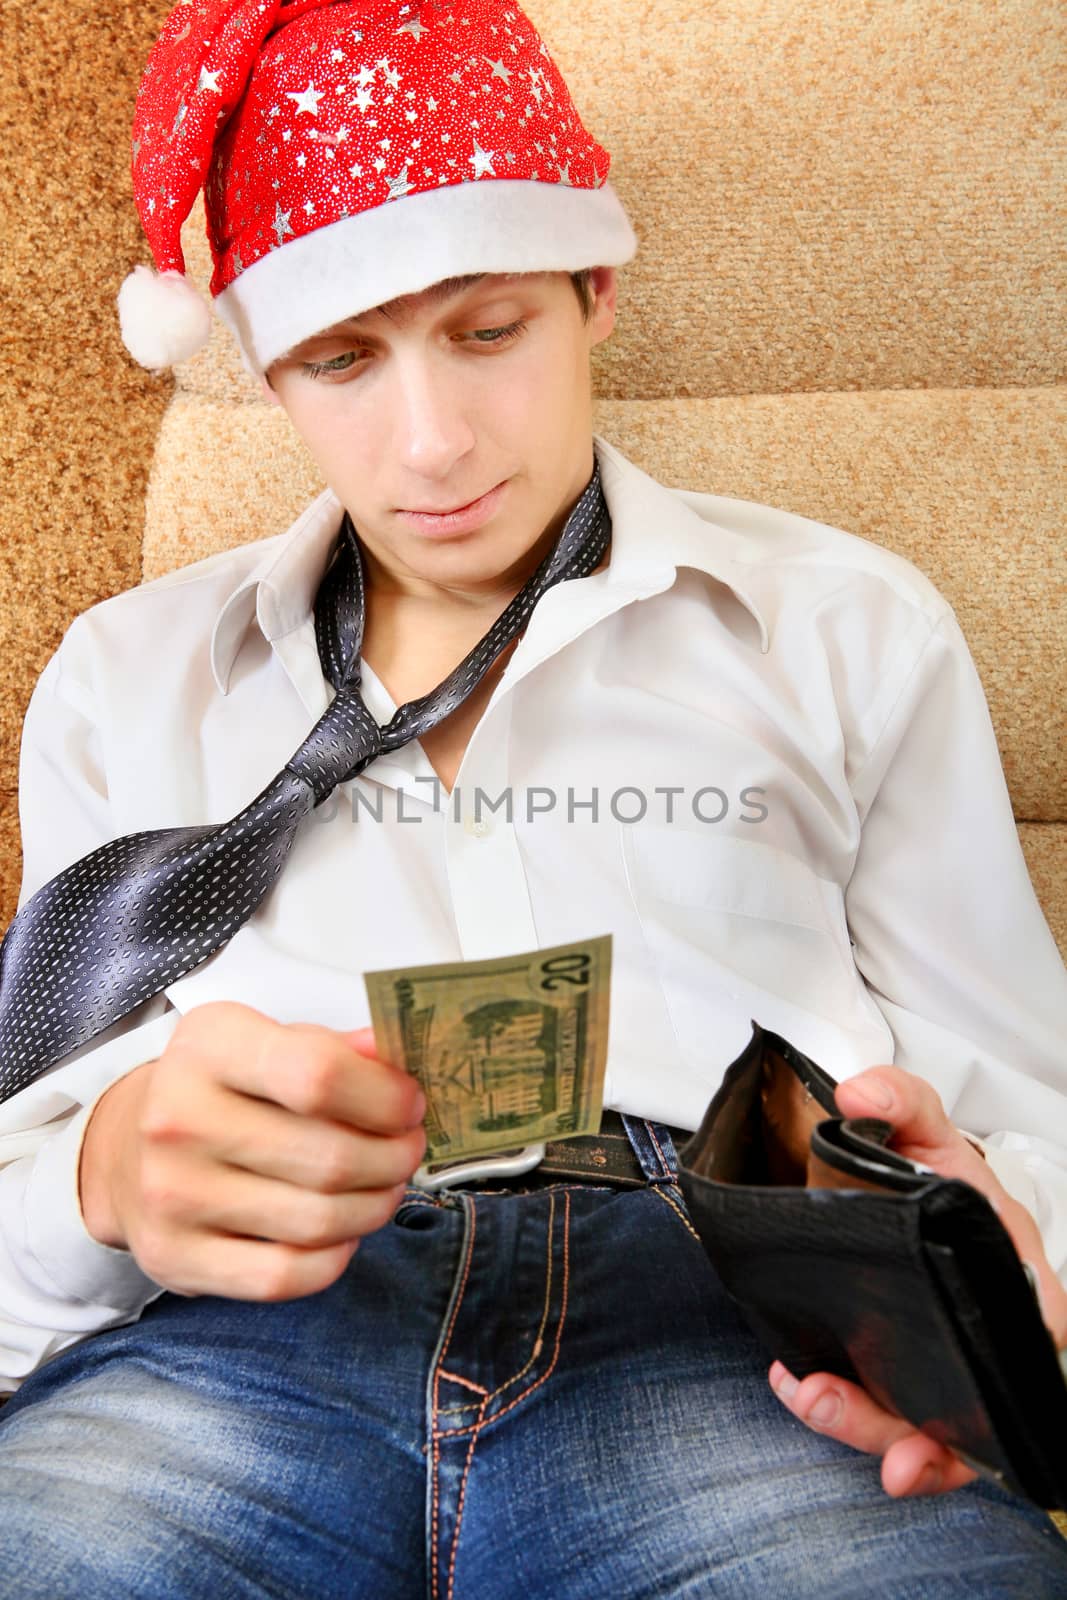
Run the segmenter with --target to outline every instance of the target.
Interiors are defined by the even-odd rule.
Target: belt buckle
[[[546,1147],[543,1142],[526,1146],[517,1151],[496,1156],[478,1157],[437,1168],[425,1165],[419,1167],[410,1179],[413,1186],[427,1192],[432,1192],[448,1186],[487,1178],[517,1176],[532,1170],[544,1159]]]

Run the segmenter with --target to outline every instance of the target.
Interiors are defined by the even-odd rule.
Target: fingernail
[[[783,1368],[783,1375],[775,1386],[775,1393],[784,1400],[788,1401],[792,1399],[798,1387],[798,1380],[791,1374]]]
[[[842,1409],[842,1401],[840,1396],[835,1390],[824,1393],[811,1409],[807,1412],[806,1420],[821,1426],[828,1426],[834,1424],[840,1416]]]
[[[427,1103],[425,1095],[421,1090],[417,1090],[413,1111],[413,1120],[417,1123],[422,1121],[425,1115]]]
[[[883,1080],[871,1079],[857,1079],[854,1083],[855,1090],[862,1096],[881,1109],[890,1109],[894,1103],[892,1093]]]
[[[928,1463],[924,1468],[914,1487],[913,1492],[917,1494],[931,1493],[935,1492],[941,1487],[943,1476],[941,1469],[932,1463]]]

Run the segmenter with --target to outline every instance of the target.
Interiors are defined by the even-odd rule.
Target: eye
[[[520,320],[506,326],[493,329],[483,329],[474,331],[472,336],[477,342],[485,344],[502,344],[519,337],[526,330],[526,323]]]
[[[301,364],[301,371],[304,376],[314,379],[345,375],[353,371],[359,361],[360,351],[348,351],[336,357],[320,362],[306,362]],[[499,346],[518,339],[527,330],[527,323],[521,319],[511,324],[501,327],[475,330],[459,337],[461,342],[474,342],[482,346]]]
[[[301,369],[303,374],[312,377],[317,377],[321,375],[337,374],[350,370],[348,363],[353,362],[356,353],[350,351],[324,362],[316,363],[303,363]]]

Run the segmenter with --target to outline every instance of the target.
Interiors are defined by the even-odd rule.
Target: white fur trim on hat
[[[248,268],[214,300],[220,316],[235,335],[249,370],[257,377],[282,355],[320,331],[402,296],[417,293],[444,279],[475,274],[552,271],[574,272],[597,266],[622,265],[636,254],[637,241],[622,204],[611,184],[591,190],[525,180],[489,180],[452,185],[385,203],[285,243]]]

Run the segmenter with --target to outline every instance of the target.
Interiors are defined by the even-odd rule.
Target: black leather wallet
[[[880,1403],[952,1449],[977,1471],[1048,1509],[1067,1509],[1067,1377],[1014,1244],[983,1194],[965,1182],[942,1178],[886,1148],[892,1125],[876,1118],[842,1119],[835,1109],[833,1078],[780,1037],[754,1023],[752,1041],[729,1068],[698,1129],[679,1152],[680,1182],[695,1227],[716,1270],[766,1348],[798,1377],[824,1370],[859,1383]]]

